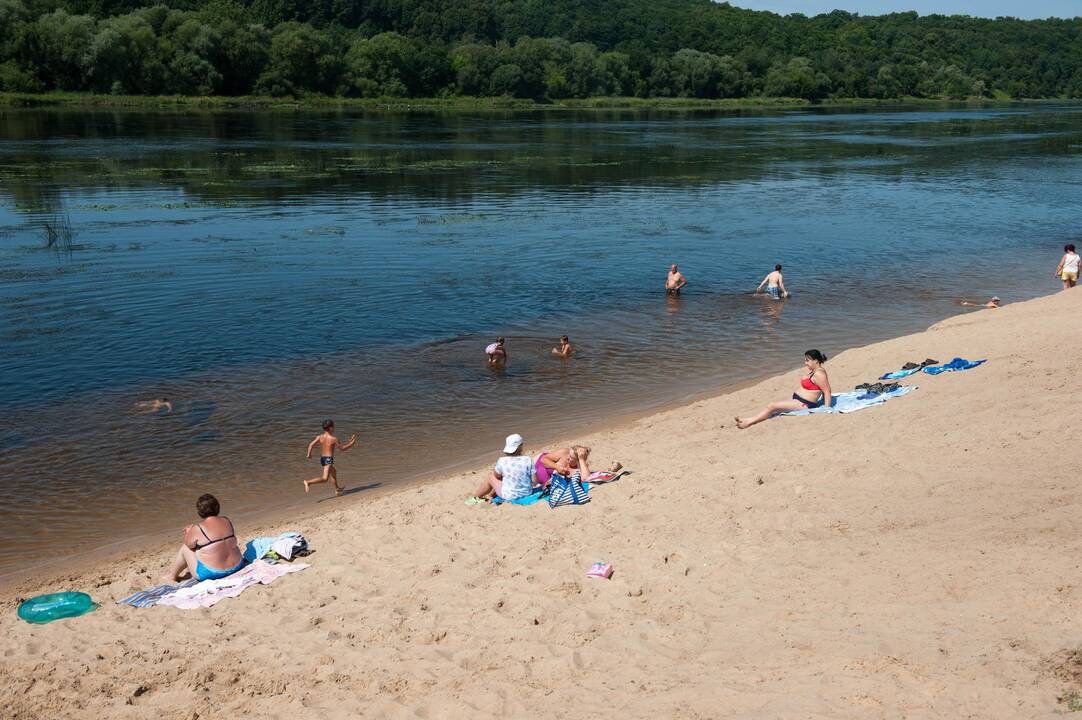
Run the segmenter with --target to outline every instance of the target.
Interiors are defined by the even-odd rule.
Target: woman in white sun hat
[[[511,434],[506,438],[502,456],[497,461],[489,477],[483,481],[466,501],[468,505],[483,503],[498,495],[505,500],[515,500],[529,495],[533,492],[534,464],[530,456],[522,454],[524,438],[518,434]]]

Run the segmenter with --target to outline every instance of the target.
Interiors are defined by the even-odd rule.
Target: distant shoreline
[[[993,106],[1079,102],[1064,98],[1039,99],[975,98],[967,100],[934,99],[905,97],[889,99],[843,98],[814,102],[797,98],[752,97],[723,99],[604,97],[542,101],[504,97],[396,98],[350,98],[332,97],[278,98],[266,96],[143,96],[78,93],[0,93],[0,108],[88,108],[148,110],[262,110],[281,111],[314,110],[358,110],[378,112],[479,112],[613,110],[716,110],[821,108],[864,106],[923,106],[932,107],[948,105]]]

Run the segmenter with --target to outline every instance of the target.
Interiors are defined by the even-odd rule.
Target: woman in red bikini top
[[[818,349],[811,349],[804,354],[804,363],[809,375],[802,377],[798,391],[792,395],[792,399],[770,403],[766,408],[757,415],[747,420],[735,418],[738,428],[743,429],[783,412],[807,409],[814,409],[824,406],[831,407],[832,398],[828,376],[823,366],[827,358]]]

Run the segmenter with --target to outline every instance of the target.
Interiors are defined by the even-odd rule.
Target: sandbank
[[[994,310],[967,311],[913,335],[843,352],[827,364],[834,389],[842,391],[913,359],[988,358],[978,370],[911,378],[918,391],[856,414],[774,419],[741,432],[731,418],[792,394],[798,370],[738,389],[575,439],[592,445],[599,465],[618,457],[634,474],[597,490],[588,506],[568,508],[463,506],[481,468],[271,526],[238,526],[242,538],[295,528],[310,538],[312,567],[201,611],[116,606],[112,601],[155,584],[174,549],[159,543],[87,569],[25,579],[1,595],[0,716],[14,718],[426,718],[530,717],[709,718],[1052,718],[1082,705],[1082,583],[1078,579],[1082,514],[1073,428],[1074,382],[1082,370],[1081,291],[1075,290]],[[84,617],[33,627],[15,618],[18,598],[65,589],[89,591],[103,607]],[[584,572],[598,559],[616,566],[612,580],[587,580]]]

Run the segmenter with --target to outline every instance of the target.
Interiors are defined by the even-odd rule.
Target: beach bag
[[[590,501],[587,490],[581,482],[581,476],[578,472],[569,477],[553,473],[550,480],[548,501],[551,509],[564,505],[581,505]]]

